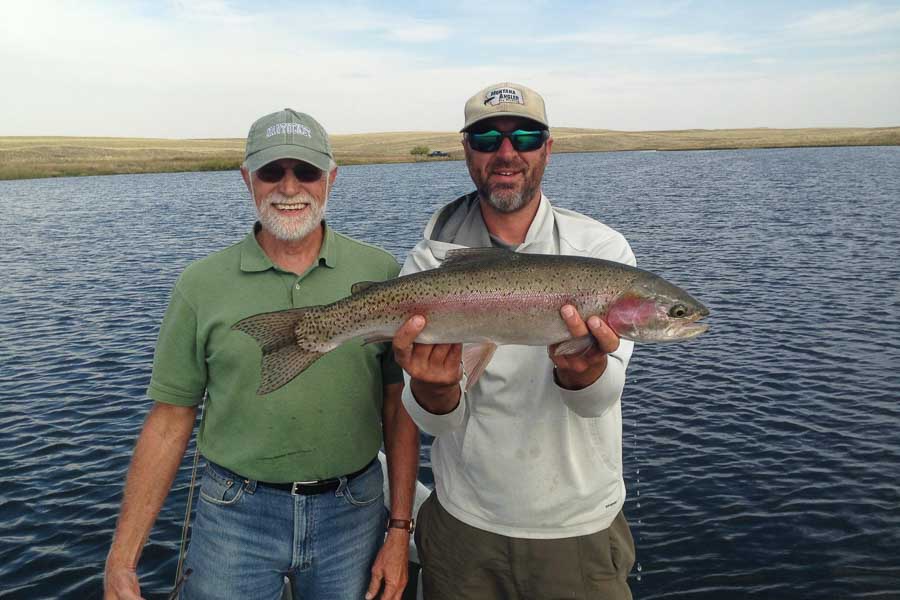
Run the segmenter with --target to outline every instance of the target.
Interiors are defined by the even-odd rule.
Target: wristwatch
[[[413,534],[415,527],[414,519],[398,519],[390,518],[387,523],[386,529],[401,529]]]

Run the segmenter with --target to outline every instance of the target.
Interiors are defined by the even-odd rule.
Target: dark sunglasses
[[[537,130],[531,131],[518,129],[512,132],[501,132],[494,130],[479,133],[467,132],[466,137],[469,147],[473,150],[480,152],[496,152],[500,147],[504,138],[508,138],[516,152],[529,152],[541,148],[549,137],[549,130]]]
[[[285,176],[285,169],[279,162],[272,162],[264,165],[255,172],[257,177],[262,181],[268,183],[277,183]],[[299,162],[293,166],[292,170],[295,177],[298,181],[306,183],[311,183],[319,180],[322,175],[322,171],[309,163]]]

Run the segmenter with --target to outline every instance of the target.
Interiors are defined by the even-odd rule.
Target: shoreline
[[[245,140],[241,138],[204,139],[183,139],[84,137],[0,137],[0,180],[123,174],[219,171],[238,169],[242,161]],[[843,128],[687,130],[632,132],[558,127],[552,129],[555,153],[655,151],[737,150],[818,147],[900,146],[900,127],[864,128]],[[464,160],[458,132],[389,132],[364,134],[341,134],[330,136],[338,165],[387,164]],[[443,152],[446,156],[431,158],[409,154],[415,146]]]

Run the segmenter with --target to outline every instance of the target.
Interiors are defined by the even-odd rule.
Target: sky
[[[867,2],[809,1],[613,1],[605,2],[481,0],[350,2],[207,0],[0,0],[0,134],[186,138],[245,137],[253,119],[287,106],[314,115],[331,134],[391,131],[456,131],[462,126],[464,101],[487,85],[507,81],[528,85],[544,96],[551,126],[584,127],[627,131],[765,127],[900,127],[900,0]]]

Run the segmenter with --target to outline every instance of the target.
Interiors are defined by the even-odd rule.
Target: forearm
[[[596,380],[588,385],[574,390],[568,388],[557,378],[557,390],[562,401],[574,412],[582,417],[593,418],[602,416],[620,400],[625,383],[625,376],[627,364],[631,353],[632,342],[624,341],[618,352],[608,355],[604,371]]]
[[[122,505],[113,541],[107,560],[107,567],[113,566],[136,567],[144,545],[173,482],[191,435],[196,414],[196,407],[183,407],[156,403],[148,416],[137,442],[127,476]]]
[[[402,402],[407,412],[419,429],[435,437],[453,432],[464,425],[466,410],[466,394],[462,392],[456,406],[451,412],[444,414],[436,414],[429,411],[419,403],[412,393],[412,385],[403,388],[402,397]],[[407,374],[407,381],[410,381]],[[462,384],[464,385],[465,377]]]
[[[424,409],[433,414],[441,415],[450,413],[459,405],[461,394],[461,389],[459,383],[449,384],[434,384],[421,381],[417,379],[411,379],[410,385],[413,396],[416,400]]]
[[[412,515],[419,456],[419,431],[401,403],[401,394],[404,384],[390,384],[385,387],[385,399],[383,417],[383,430],[385,450],[387,461],[390,492],[390,513],[392,518],[409,519]]]
[[[555,375],[556,383],[562,388],[573,391],[581,390],[588,387],[600,379],[607,369],[608,363],[608,356],[603,355],[597,363],[592,365],[584,371],[575,371],[560,369],[555,369]]]
[[[418,466],[418,430],[401,404],[401,396],[404,384],[398,383],[384,385],[382,422],[390,495],[390,514],[392,518],[407,520],[412,518],[415,483]],[[372,575],[365,598],[371,600],[377,597],[392,600],[400,600],[408,578],[409,532],[402,529],[390,528],[372,566]]]

